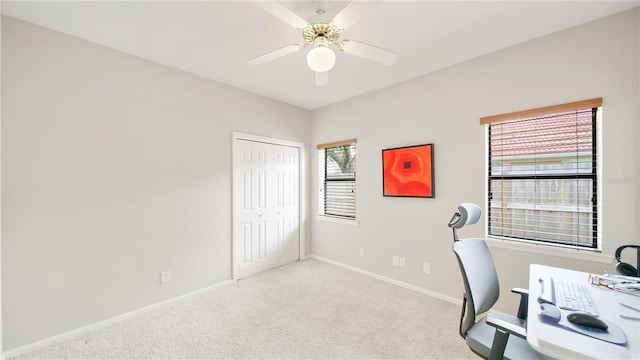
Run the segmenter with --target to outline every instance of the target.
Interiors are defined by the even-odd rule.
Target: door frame
[[[299,212],[298,216],[299,222],[299,260],[306,258],[305,238],[306,210],[306,205],[306,190],[304,185],[306,182],[305,159],[306,154],[303,143],[251,134],[243,133],[234,131],[232,134],[232,157],[231,161],[232,165],[231,173],[232,191],[232,199],[231,203],[232,207],[231,270],[231,277],[235,282],[237,279],[237,265],[235,259],[237,248],[239,234],[236,233],[237,222],[236,187],[236,182],[237,178],[236,173],[236,155],[239,150],[239,141],[249,141],[297,148],[299,152],[298,163],[298,188]]]

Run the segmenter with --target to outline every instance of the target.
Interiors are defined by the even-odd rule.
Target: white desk
[[[566,281],[581,282],[588,284],[588,273],[533,264],[530,266],[529,283],[529,298],[527,328],[527,341],[535,350],[560,359],[573,358],[614,359],[640,359],[640,320],[626,319],[619,316],[620,313],[639,316],[640,312],[625,308],[620,305],[621,301],[634,306],[640,309],[640,297],[604,289],[593,286],[588,286],[600,318],[609,320],[622,328],[626,335],[628,342],[627,346],[620,346],[548,324],[540,321],[538,313],[540,306],[537,300],[542,288],[538,278],[545,277],[551,277]],[[565,317],[570,311],[562,310],[562,316]]]

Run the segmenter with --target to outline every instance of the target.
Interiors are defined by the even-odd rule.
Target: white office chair
[[[465,226],[476,223],[480,219],[481,211],[478,205],[467,203],[459,204],[458,210],[447,225],[452,228],[454,240],[453,250],[456,255],[463,278],[464,286],[463,303],[459,331],[472,351],[486,359],[552,359],[531,348],[526,341],[526,321],[528,302],[528,290],[522,289],[512,289],[512,292],[522,295],[517,317],[504,314],[493,313],[477,321],[478,316],[488,311],[497,302],[499,295],[499,284],[496,269],[489,249],[484,239],[476,238],[458,239],[457,230]]]

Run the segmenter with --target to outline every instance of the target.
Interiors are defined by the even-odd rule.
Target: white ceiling
[[[336,66],[330,72],[329,85],[318,87],[314,86],[314,74],[306,65],[306,49],[260,66],[249,65],[246,60],[272,50],[302,41],[301,32],[266,12],[250,1],[105,1],[101,2],[75,1],[1,1],[2,13],[172,67],[306,109],[313,110],[489,53],[640,5],[640,0],[613,1],[385,1],[341,34],[341,38],[355,40],[399,52],[399,60],[389,67],[337,51]],[[307,20],[315,15],[311,0],[280,2]],[[330,1],[330,16],[338,12],[349,1]]]

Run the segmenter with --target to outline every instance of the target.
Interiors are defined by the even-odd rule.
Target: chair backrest
[[[468,238],[453,242],[453,250],[456,255],[463,279],[465,289],[462,313],[460,323],[460,335],[465,338],[468,331],[476,322],[476,317],[490,309],[496,302],[499,296],[499,285],[497,273],[492,256],[484,239],[478,238]]]

